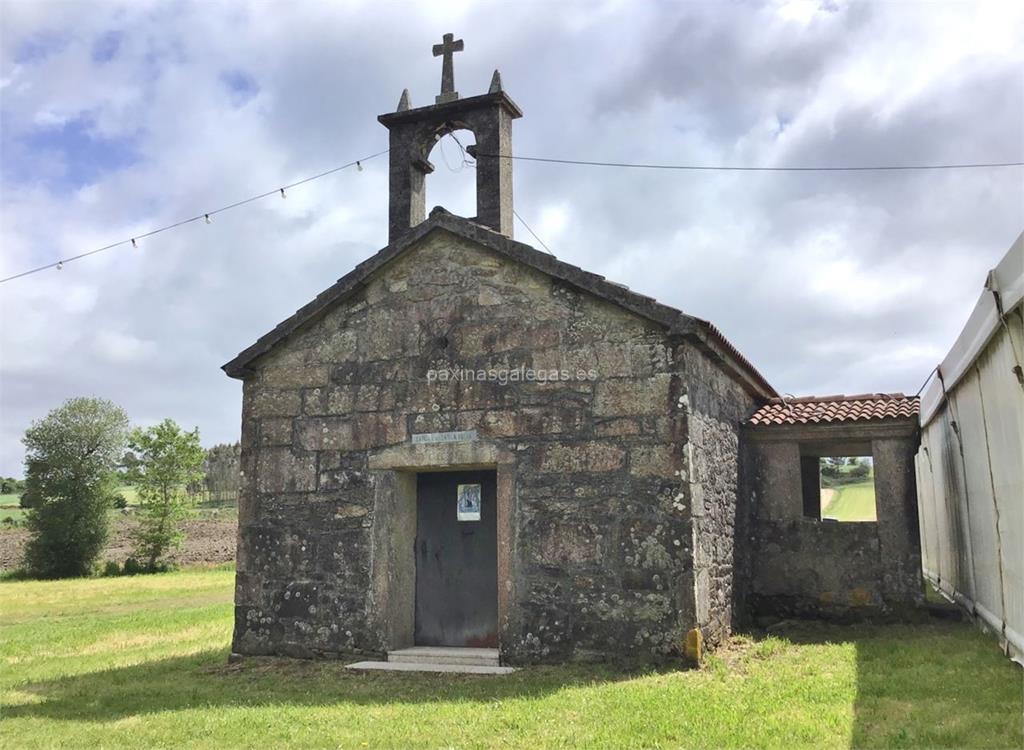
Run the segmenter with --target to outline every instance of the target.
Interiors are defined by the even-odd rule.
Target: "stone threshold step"
[[[499,654],[497,649],[478,648],[432,647],[419,646],[388,652],[387,661],[395,663],[399,662],[420,663],[455,664],[482,666],[499,666]]]
[[[511,667],[474,665],[468,664],[455,664],[433,663],[390,661],[364,661],[346,665],[346,668],[351,670],[444,673],[490,675],[502,675],[509,674],[516,670]]]

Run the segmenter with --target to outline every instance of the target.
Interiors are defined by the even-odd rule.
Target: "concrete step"
[[[514,669],[510,667],[461,664],[418,662],[386,661],[364,661],[347,665],[346,669],[372,671],[421,672],[461,674],[496,675],[503,675],[512,673]]]
[[[418,646],[388,652],[387,662],[393,663],[430,664],[457,665],[487,667],[499,667],[499,653],[497,649],[482,648],[434,647]]]

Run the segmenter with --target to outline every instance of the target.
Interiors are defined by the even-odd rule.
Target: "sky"
[[[1024,146],[1024,4],[1008,2],[530,2],[68,2],[5,0],[0,12],[0,278],[131,237],[383,150],[388,135],[375,116],[395,109],[404,87],[417,107],[431,103],[439,88],[440,62],[430,51],[447,31],[466,42],[455,57],[455,83],[462,97],[485,93],[495,67],[525,116],[514,124],[513,150],[518,155],[604,161],[746,166],[866,165],[1022,161]],[[716,324],[781,393],[806,394],[915,391],[953,343],[981,292],[985,276],[1024,228],[1024,170],[780,173],[648,171],[515,162],[515,209],[557,256]],[[238,439],[242,387],[219,367],[387,242],[387,164],[383,157],[266,199],[180,228],[0,286],[0,474],[22,476],[24,429],[70,397],[93,395],[114,400],[141,426],[170,417],[189,428],[198,425],[206,445]],[[447,138],[434,150],[426,204],[472,215],[473,175]],[[537,245],[520,224],[516,238]]]

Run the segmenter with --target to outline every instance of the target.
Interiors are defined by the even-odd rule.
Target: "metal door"
[[[497,647],[497,574],[496,475],[494,471],[420,473],[417,477],[416,592],[415,615],[415,644],[422,645],[469,647]],[[460,506],[460,484],[464,500]]]

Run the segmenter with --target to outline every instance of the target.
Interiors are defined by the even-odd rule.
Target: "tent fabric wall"
[[[1024,349],[1024,233],[989,276],[984,290],[965,328],[923,393],[921,410],[922,434],[917,460],[918,495],[923,567],[927,578],[998,633],[1009,655],[1024,663],[1024,386],[1021,360]]]

